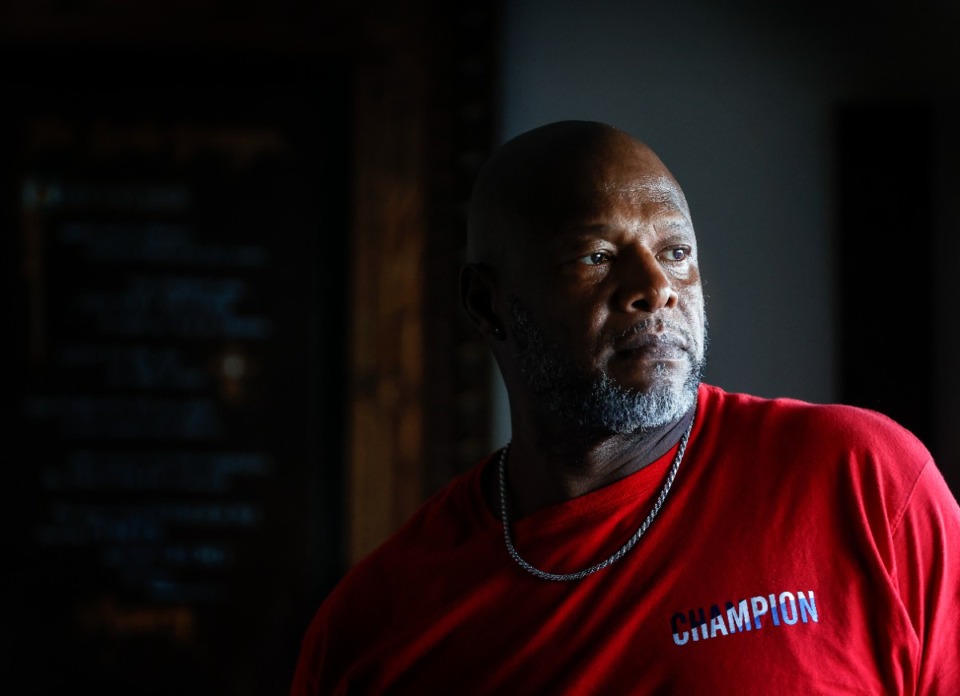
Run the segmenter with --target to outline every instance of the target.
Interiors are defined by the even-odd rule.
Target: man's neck
[[[694,415],[693,407],[677,421],[652,430],[622,435],[593,436],[582,434],[578,438],[567,431],[562,437],[537,435],[518,428],[510,445],[507,463],[507,484],[511,518],[515,520],[554,504],[580,496],[615,482],[636,472],[662,457],[679,441]],[[499,490],[495,465],[484,472],[484,491],[492,509],[499,516]]]

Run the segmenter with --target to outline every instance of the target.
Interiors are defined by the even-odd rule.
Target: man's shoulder
[[[889,416],[869,408],[839,403],[817,403],[789,397],[761,397],[748,394],[727,392],[717,387],[707,386],[702,389],[707,438],[720,446],[734,438],[748,440],[747,449],[766,462],[778,461],[812,480],[821,477],[834,481],[839,477],[859,485],[875,485],[894,498],[907,494],[923,469],[932,465],[932,456],[925,444],[911,431]]]
[[[739,392],[730,392],[713,385],[701,385],[701,398],[712,417],[720,422],[742,421],[764,425],[769,428],[779,427],[793,429],[815,436],[827,437],[851,447],[885,445],[926,452],[925,446],[908,428],[884,413],[861,406],[834,402],[828,403],[814,402],[792,397],[769,397]]]

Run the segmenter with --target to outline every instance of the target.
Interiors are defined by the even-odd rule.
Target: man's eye
[[[689,250],[684,247],[671,248],[666,252],[666,256],[669,261],[685,261],[689,254]]]
[[[606,252],[595,252],[580,258],[578,261],[586,265],[598,265],[609,261],[610,257]]]

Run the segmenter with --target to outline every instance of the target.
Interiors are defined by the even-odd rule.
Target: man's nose
[[[675,307],[678,301],[678,295],[672,286],[671,278],[655,255],[647,251],[620,256],[617,270],[619,286],[615,296],[615,302],[618,308],[627,312],[643,311],[648,312],[655,312],[662,309]]]

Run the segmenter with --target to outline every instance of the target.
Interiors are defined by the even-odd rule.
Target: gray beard
[[[652,430],[678,420],[693,406],[706,363],[707,322],[704,316],[703,349],[702,355],[691,355],[690,371],[679,385],[672,379],[655,379],[653,387],[647,391],[629,390],[617,384],[604,372],[594,376],[579,369],[564,358],[559,347],[548,341],[516,298],[510,297],[511,324],[520,370],[543,405],[561,418],[580,426],[612,434],[625,434]],[[667,372],[661,364],[655,367],[655,376]]]

